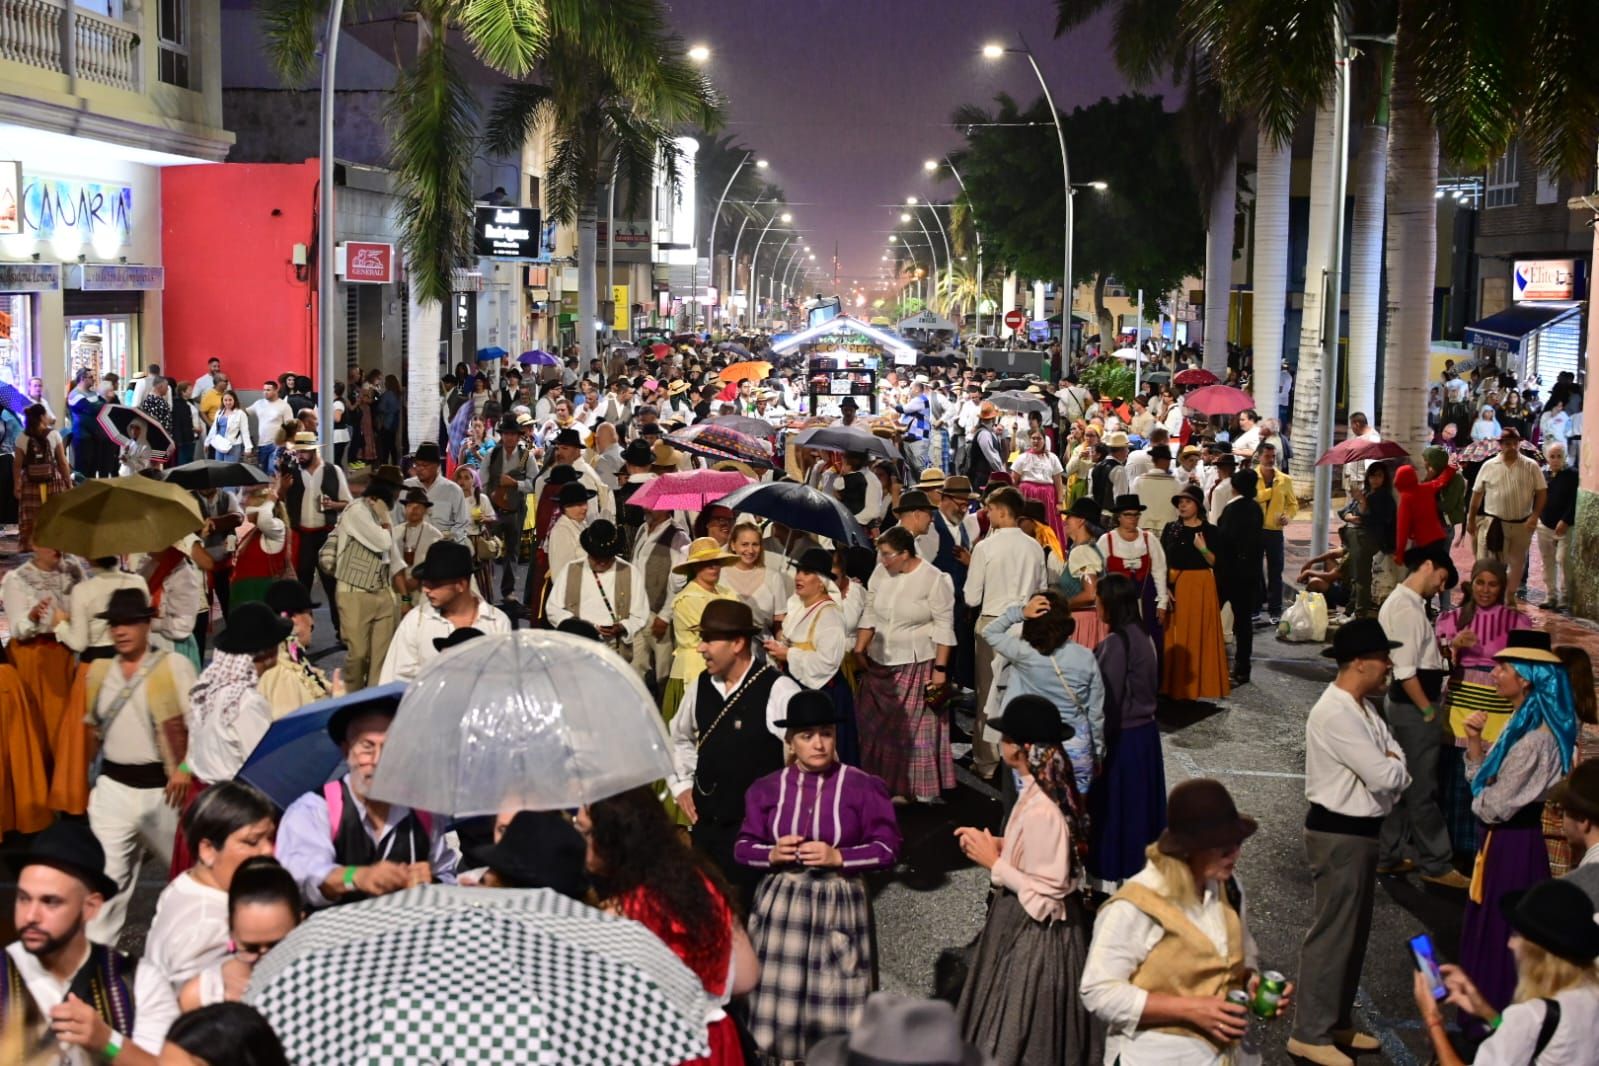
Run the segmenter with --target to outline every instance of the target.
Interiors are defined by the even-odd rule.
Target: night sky
[[[890,230],[907,195],[947,202],[958,190],[951,179],[935,184],[922,170],[923,161],[959,147],[963,139],[948,118],[962,102],[988,106],[996,92],[1007,91],[1026,104],[1040,94],[1025,55],[986,61],[979,50],[989,40],[1014,46],[1019,30],[1034,50],[1058,106],[1064,110],[1129,90],[1109,55],[1107,15],[1059,40],[1054,39],[1054,0],[726,0],[666,0],[674,28],[690,44],[704,43],[714,51],[706,72],[729,100],[727,131],[771,162],[770,179],[783,187],[822,265],[837,241],[842,286],[875,280]],[[1040,149],[1048,160],[1059,159],[1053,130],[1040,130]],[[930,216],[922,218],[938,241]]]

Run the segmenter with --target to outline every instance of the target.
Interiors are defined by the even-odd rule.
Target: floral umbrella
[[[667,435],[666,439],[672,446],[693,454],[718,459],[734,459],[759,467],[773,467],[771,448],[766,442],[727,427],[706,423],[698,423]]]

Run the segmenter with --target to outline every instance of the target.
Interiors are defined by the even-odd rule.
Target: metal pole
[[[710,232],[708,251],[710,285],[714,285],[715,277],[715,263],[714,252],[717,227],[721,211],[733,183],[754,154],[753,151],[747,151],[743,159],[730,176],[716,207]],[[697,252],[692,271],[691,295],[696,311],[698,307],[697,296]],[[710,316],[707,315],[706,328],[710,328]]]
[[[786,238],[775,254],[769,274],[769,302],[775,303],[777,295],[777,284],[779,273],[778,265],[781,261],[782,251],[795,239],[791,236]]]
[[[981,304],[983,296],[983,254],[981,234],[973,220],[973,230],[976,240],[977,269],[976,278],[976,291],[974,305],[975,320],[974,329],[979,338],[982,334],[982,319]],[[946,163],[955,177],[963,193],[968,193],[964,181],[956,168],[946,159]]]
[[[936,283],[937,268],[936,247],[931,240],[930,234],[921,218],[920,212],[916,211],[914,216],[928,243],[930,258],[932,262],[932,267],[929,277]],[[928,304],[924,298],[924,307]],[[936,284],[934,291],[936,295]]]
[[[616,186],[619,172],[619,153],[613,152],[613,167],[609,185],[608,206],[607,251],[607,302],[614,300],[614,249],[615,245],[614,214]],[[611,319],[607,326],[614,340],[615,307],[613,303]]]
[[[1318,454],[1323,454],[1332,447],[1339,372],[1339,350],[1345,199],[1347,192],[1350,66],[1352,59],[1342,26],[1335,20],[1338,48],[1335,106],[1336,137],[1334,157],[1330,258],[1330,268],[1327,273],[1321,364],[1321,395],[1317,437]],[[1313,510],[1312,557],[1327,551],[1331,510],[1331,466],[1315,466],[1314,489],[1316,504]]]
[[[335,210],[334,177],[336,56],[342,18],[343,0],[331,0],[323,43],[321,93],[319,113],[320,131],[318,221],[318,372],[318,420],[324,461],[331,463],[334,457],[333,394],[337,373],[334,354],[337,332],[334,318],[335,290]]]
[[[751,216],[746,215],[741,224],[735,239],[735,244],[730,265],[729,290],[736,288],[736,280],[738,253],[743,233]],[[753,288],[754,279],[752,273],[746,293],[746,303],[750,301],[751,295],[749,290]],[[758,197],[752,206],[758,206],[760,201]]]
[[[1143,291],[1140,287],[1137,291],[1137,302],[1135,324],[1135,341],[1134,348],[1139,358],[1135,360],[1135,396],[1139,393],[1141,386],[1141,380],[1142,352],[1141,348],[1143,313]]]
[[[781,215],[782,211],[776,211],[771,217],[763,228],[752,255],[752,262],[750,270],[752,285],[758,280],[757,267],[760,250],[767,232],[771,226]],[[747,318],[747,327],[754,330],[754,323],[755,301],[752,301]]]
[[[953,302],[954,284],[952,250],[947,233],[937,209],[931,204],[925,205],[932,214],[939,229],[946,253],[946,290]],[[957,323],[956,337],[957,347],[959,343],[959,331]]]
[[[803,246],[799,246],[781,270],[783,280],[782,289],[786,295],[790,290],[789,286],[795,264],[804,252]]]
[[[1030,49],[1022,38],[1022,51],[1026,55],[1044,94],[1057,134],[1062,160],[1065,201],[1063,284],[1061,303],[1063,352],[1070,349],[1070,318],[1074,292],[1072,277],[1073,200],[1067,148],[1061,121],[1048,86]]]

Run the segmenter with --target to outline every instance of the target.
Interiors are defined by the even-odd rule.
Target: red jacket
[[[1420,481],[1413,466],[1401,465],[1395,474],[1394,483],[1399,499],[1395,541],[1395,561],[1403,566],[1405,548],[1412,543],[1418,547],[1447,538],[1448,530],[1443,524],[1437,499],[1438,494],[1456,474],[1454,466],[1446,466],[1438,477],[1424,482]]]

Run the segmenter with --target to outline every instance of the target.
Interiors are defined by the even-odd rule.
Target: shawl
[[[253,694],[260,698],[256,690],[258,678],[251,655],[244,653],[219,652],[200,675],[190,694],[190,730],[197,732],[211,724],[213,718],[223,726],[231,725],[237,718],[242,704]]]
[[[1547,726],[1556,739],[1563,775],[1570,771],[1576,744],[1578,725],[1573,692],[1563,664],[1537,662],[1511,661],[1509,665],[1532,686],[1484,758],[1480,770],[1471,782],[1473,796],[1479,795],[1497,776],[1507,753],[1520,738],[1542,726]]]

